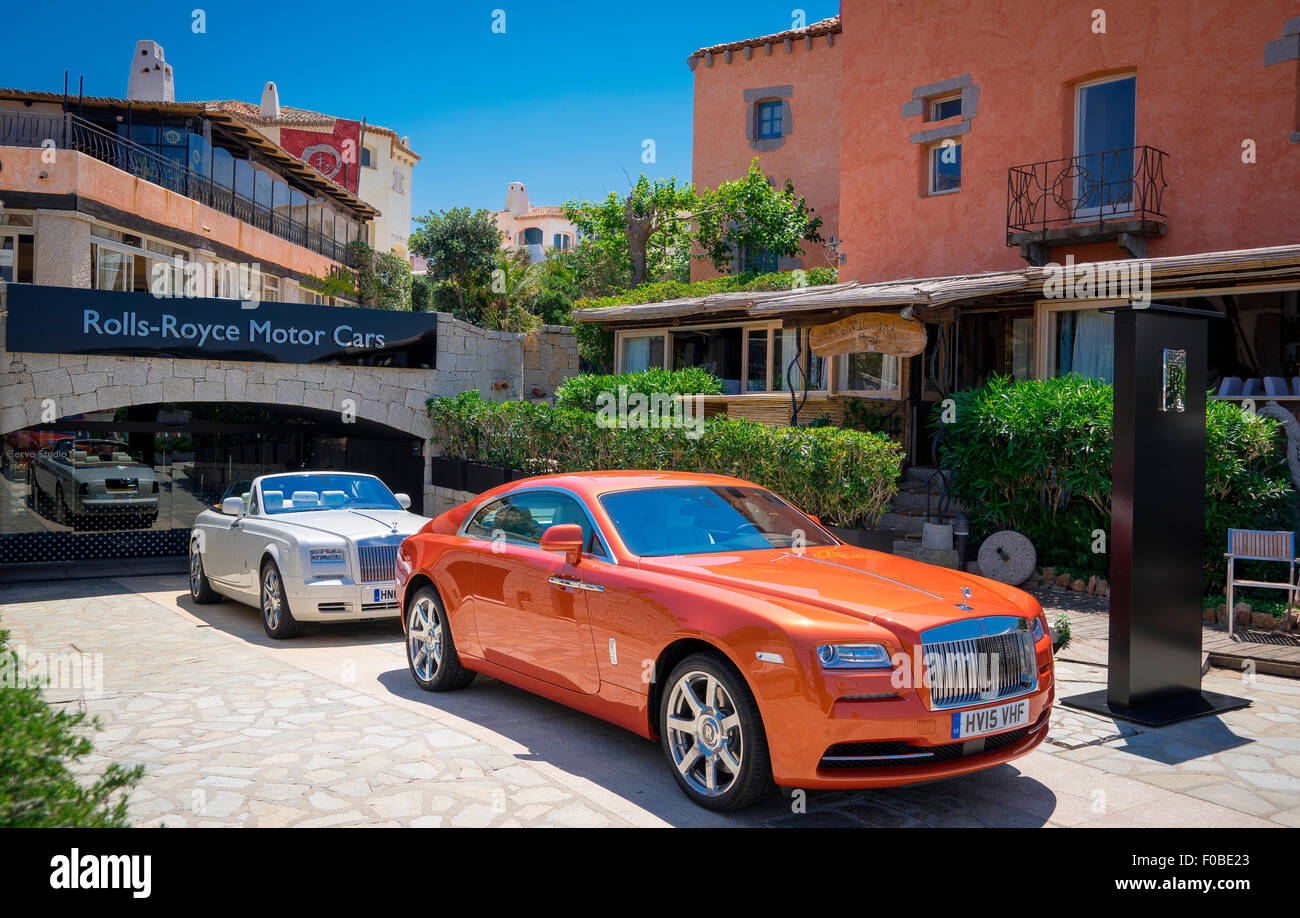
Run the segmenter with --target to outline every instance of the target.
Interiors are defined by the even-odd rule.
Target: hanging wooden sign
[[[869,351],[901,357],[914,356],[923,352],[926,344],[926,334],[923,322],[913,319],[905,319],[896,313],[873,312],[854,315],[825,325],[813,327],[810,332],[809,343],[814,354],[823,357],[839,354]]]

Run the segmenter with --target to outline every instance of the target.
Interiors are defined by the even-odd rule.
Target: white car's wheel
[[[198,549],[199,540],[193,539],[190,545],[189,570],[189,580],[191,596],[196,603],[207,604],[219,601],[221,597],[211,586],[204,570],[201,554]]]
[[[260,604],[263,625],[267,635],[274,639],[287,639],[299,636],[304,629],[303,623],[293,617],[284,591],[283,580],[275,561],[268,559],[262,566],[260,574]]]
[[[409,602],[406,614],[406,639],[408,662],[413,677],[419,686],[426,691],[446,691],[464,688],[474,680],[476,673],[461,666],[448,624],[444,607],[435,590],[426,586],[418,590]]]

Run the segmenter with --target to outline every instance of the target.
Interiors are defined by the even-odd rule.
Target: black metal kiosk
[[[1115,318],[1112,498],[1108,689],[1060,699],[1067,706],[1153,726],[1247,706],[1249,700],[1201,690],[1201,596],[1204,529],[1207,320],[1214,314],[1189,308],[1153,305],[1111,308]]]

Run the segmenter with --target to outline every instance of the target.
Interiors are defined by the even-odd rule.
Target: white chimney
[[[267,82],[263,91],[260,108],[260,116],[266,120],[278,120],[280,116],[280,106],[277,85],[273,82]]]
[[[508,187],[505,210],[513,215],[519,215],[530,209],[529,201],[525,185],[518,182],[511,182]]]
[[[135,101],[152,101],[175,102],[174,80],[172,67],[165,62],[163,47],[153,40],[139,40],[136,46],[128,82],[127,99]]]

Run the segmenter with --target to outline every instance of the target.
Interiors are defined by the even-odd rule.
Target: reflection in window
[[[738,327],[672,332],[673,369],[700,367],[721,380],[724,393],[737,394],[741,391],[742,368],[741,363],[742,329]]]
[[[941,194],[961,190],[961,164],[962,144],[950,141],[931,147],[930,156],[930,194]]]

